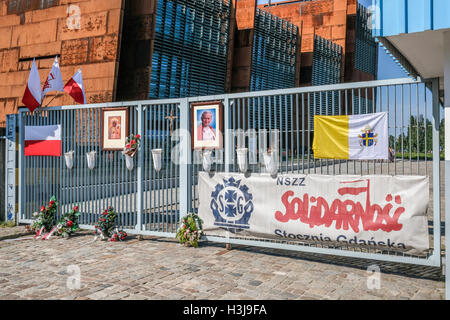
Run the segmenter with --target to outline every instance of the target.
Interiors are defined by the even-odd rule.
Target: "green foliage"
[[[198,241],[201,237],[203,233],[202,226],[203,221],[195,214],[191,213],[184,217],[181,222],[180,227],[177,232],[176,238],[179,240],[180,244],[188,244],[194,247],[198,248]]]
[[[0,228],[10,228],[15,227],[15,223],[12,221],[6,221],[8,222],[2,221],[4,222],[0,222]]]
[[[396,158],[397,160],[402,159],[408,160],[411,158],[412,161],[417,160],[424,160],[426,159],[430,161],[433,160],[433,154],[431,153],[426,154],[422,152],[423,153],[414,153],[414,152],[410,154],[409,152],[405,152],[402,154],[401,152],[397,152],[396,154]],[[440,154],[440,160],[445,160],[445,155],[442,151]]]
[[[125,148],[123,152],[123,154],[126,154],[132,157],[135,155],[139,148],[140,143],[141,141],[141,137],[138,133],[138,135],[136,135],[133,134],[128,137],[127,136]]]
[[[116,219],[117,215],[113,208],[110,205],[100,216],[99,220],[95,226],[95,234],[100,233],[103,235],[103,239],[108,239],[113,242],[122,241],[127,237],[127,233],[123,230],[119,230],[116,224]]]
[[[56,201],[56,197],[52,196],[47,206],[41,206],[40,213],[34,213],[35,221],[29,229],[35,232],[39,231],[44,226],[45,231],[49,232],[56,224],[56,220],[57,210],[59,204]]]
[[[389,137],[389,145],[392,149],[397,151],[397,159],[398,157],[398,152],[402,152],[402,145],[404,154],[408,153],[408,158],[410,152],[417,157],[417,154],[422,155],[425,159],[425,153],[431,152],[433,145],[433,140],[432,136],[433,132],[433,123],[428,119],[425,120],[423,114],[418,117],[411,116],[409,125],[404,127],[407,129],[405,133],[401,133],[395,136],[391,135]],[[439,137],[440,145],[444,151],[444,118],[439,125]]]
[[[110,205],[100,216],[98,221],[95,226],[96,231],[101,233],[107,238],[111,238],[114,232],[115,222],[116,218],[116,214],[114,210]]]
[[[67,213],[59,220],[58,224],[58,228],[57,235],[61,236],[65,238],[69,237],[70,235],[79,230],[78,217],[79,219],[80,214],[78,210],[78,206],[75,206],[74,208]]]

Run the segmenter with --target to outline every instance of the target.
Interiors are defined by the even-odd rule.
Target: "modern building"
[[[292,0],[262,5],[259,7],[268,12],[292,23],[302,29],[301,62],[301,85],[310,85],[327,84],[341,82],[368,81],[375,80],[377,73],[377,46],[367,24],[369,13],[367,9],[359,4],[354,0],[318,0],[314,1],[304,0]],[[338,47],[327,46],[322,42],[318,41],[318,36],[327,40]],[[331,61],[326,64],[320,65],[319,61],[327,58]],[[342,63],[342,68],[331,67],[336,63]],[[323,76],[328,73],[328,76]]]
[[[4,127],[6,114],[16,113],[21,103],[33,59],[35,58],[43,84],[49,73],[55,56],[59,57],[63,80],[67,82],[81,66],[89,103],[115,101],[118,75],[119,51],[122,32],[123,6],[124,0],[114,0],[71,1],[53,0],[38,1],[24,0],[0,0],[0,127]],[[50,106],[74,104],[73,100],[66,94],[61,94],[51,102]],[[50,95],[43,100],[43,106],[47,105],[54,96]]]
[[[354,0],[331,0],[287,1],[271,6],[257,6],[257,0],[75,0],[70,2],[59,0],[0,0],[0,127],[5,127],[5,114],[18,112],[32,62],[36,58],[42,84],[49,73],[55,56],[58,56],[64,81],[68,80],[81,66],[88,103],[195,96],[339,83],[339,82],[372,80],[376,78],[377,62],[377,47],[367,27],[367,11]],[[74,103],[69,95],[50,93],[43,102],[43,106],[65,105]]]

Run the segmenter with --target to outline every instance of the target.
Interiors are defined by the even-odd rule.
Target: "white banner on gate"
[[[429,178],[422,176],[337,176],[313,175],[283,175],[273,178],[266,174],[253,174],[248,179],[242,174],[217,173],[211,178],[206,172],[199,172],[199,216],[204,221],[203,228],[207,236],[226,236],[227,232],[234,233],[236,237],[247,237],[251,239],[270,239],[308,243],[320,243],[327,245],[365,246],[374,249],[402,251],[410,254],[423,255],[429,250],[429,241],[427,211],[429,199]]]

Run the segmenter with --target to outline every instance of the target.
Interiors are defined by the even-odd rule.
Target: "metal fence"
[[[191,149],[191,103],[222,100],[224,123],[224,150],[215,150],[215,171],[238,172],[235,148],[249,147],[249,168],[251,172],[263,172],[264,167],[259,155],[275,142],[279,144],[280,173],[318,174],[332,175],[341,174],[425,175],[430,177],[429,222],[432,248],[426,257],[409,256],[402,253],[340,246],[335,247],[261,239],[245,239],[235,235],[228,238],[206,236],[205,240],[226,243],[231,243],[424,265],[439,266],[441,262],[440,250],[441,242],[440,217],[441,213],[439,124],[441,118],[438,94],[439,81],[419,82],[408,79],[394,80],[312,87],[178,99],[114,103],[98,105],[56,107],[43,109],[31,114],[26,110],[20,110],[19,124],[20,140],[20,169],[19,222],[31,223],[34,212],[54,194],[60,202],[60,213],[68,211],[75,203],[80,207],[82,227],[92,229],[102,210],[111,205],[118,211],[119,225],[129,233],[175,237],[180,217],[198,209],[198,171],[202,170],[200,153]],[[390,140],[394,161],[342,161],[314,159],[311,146],[314,133],[310,120],[317,109],[324,114],[345,114],[362,113],[363,104],[372,105],[374,112],[388,111]],[[120,151],[104,151],[101,147],[101,108],[130,107],[129,132],[142,135],[141,151],[137,153],[134,170],[127,170],[124,157]],[[74,151],[75,166],[70,170],[65,167],[64,157],[24,157],[23,147],[24,127],[28,125],[45,125],[62,124],[62,152]],[[156,148],[163,149],[163,169],[157,173],[153,167],[151,150]],[[96,167],[92,170],[87,167],[86,152],[97,151]],[[332,99],[315,100],[318,93]],[[266,129],[267,134],[257,134]],[[319,106],[311,108],[311,103]],[[329,108],[329,103],[336,107]]]
[[[4,162],[6,156],[5,154],[6,150],[6,137],[2,136],[0,136],[0,160],[3,164]],[[4,183],[0,183],[0,199],[1,203],[4,203],[6,195],[5,194],[5,185]],[[6,220],[5,209],[5,205],[1,205],[0,208],[0,221],[4,221]],[[5,176],[6,172],[4,164],[0,167],[0,181],[5,181]]]

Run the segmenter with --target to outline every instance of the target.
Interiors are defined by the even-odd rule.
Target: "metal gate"
[[[76,204],[80,207],[82,228],[92,229],[101,211],[110,205],[118,211],[120,227],[130,233],[174,237],[180,217],[190,212],[196,212],[198,207],[198,171],[202,170],[200,153],[192,149],[190,133],[191,125],[191,103],[221,100],[223,104],[224,132],[224,149],[215,151],[215,171],[238,172],[235,149],[244,146],[250,149],[250,171],[262,173],[263,167],[260,155],[275,138],[279,144],[280,173],[358,174],[425,175],[430,177],[429,227],[431,238],[431,249],[426,257],[413,256],[385,250],[301,244],[263,239],[249,240],[235,235],[227,238],[206,236],[205,240],[369,259],[434,266],[441,266],[441,217],[440,178],[440,150],[439,135],[441,114],[437,80],[422,82],[409,79],[398,79],[357,83],[178,99],[115,103],[81,106],[68,106],[42,109],[32,114],[25,110],[20,110],[19,124],[20,140],[20,166],[19,222],[31,223],[33,213],[54,194],[59,199],[62,214]],[[312,153],[313,119],[314,114],[332,115],[361,114],[388,110],[390,142],[393,152],[393,162],[315,160]],[[126,107],[130,109],[129,123],[130,133],[141,134],[142,146],[135,159],[135,169],[127,170],[124,158],[120,151],[104,151],[101,147],[101,109]],[[62,152],[74,151],[75,166],[70,170],[65,167],[64,158],[24,157],[24,127],[28,125],[62,124]],[[163,168],[158,174],[153,167],[151,150],[156,148],[163,149]],[[96,151],[96,167],[91,170],[87,167],[86,152]],[[256,139],[259,130],[271,132],[266,139]]]
[[[31,224],[34,213],[54,195],[60,204],[59,215],[66,213],[77,204],[81,213],[80,224],[82,228],[93,229],[101,212],[110,206],[116,210],[119,226],[130,233],[175,237],[180,210],[179,189],[179,166],[170,161],[171,150],[177,141],[172,140],[166,117],[173,116],[172,131],[179,127],[179,102],[173,100],[169,102],[157,101],[102,104],[94,106],[71,106],[42,109],[31,114],[25,110],[20,111],[20,178],[19,222]],[[119,151],[102,150],[102,108],[129,108],[128,127],[130,133],[141,134],[141,151],[134,158],[134,167],[131,171],[127,169],[124,155]],[[24,126],[54,125],[62,125],[62,153],[73,151],[73,169],[67,169],[64,157],[46,157],[40,156],[24,157]],[[163,148],[163,161],[161,172],[156,172],[153,167],[151,149]],[[88,169],[86,153],[95,151],[95,168]]]

